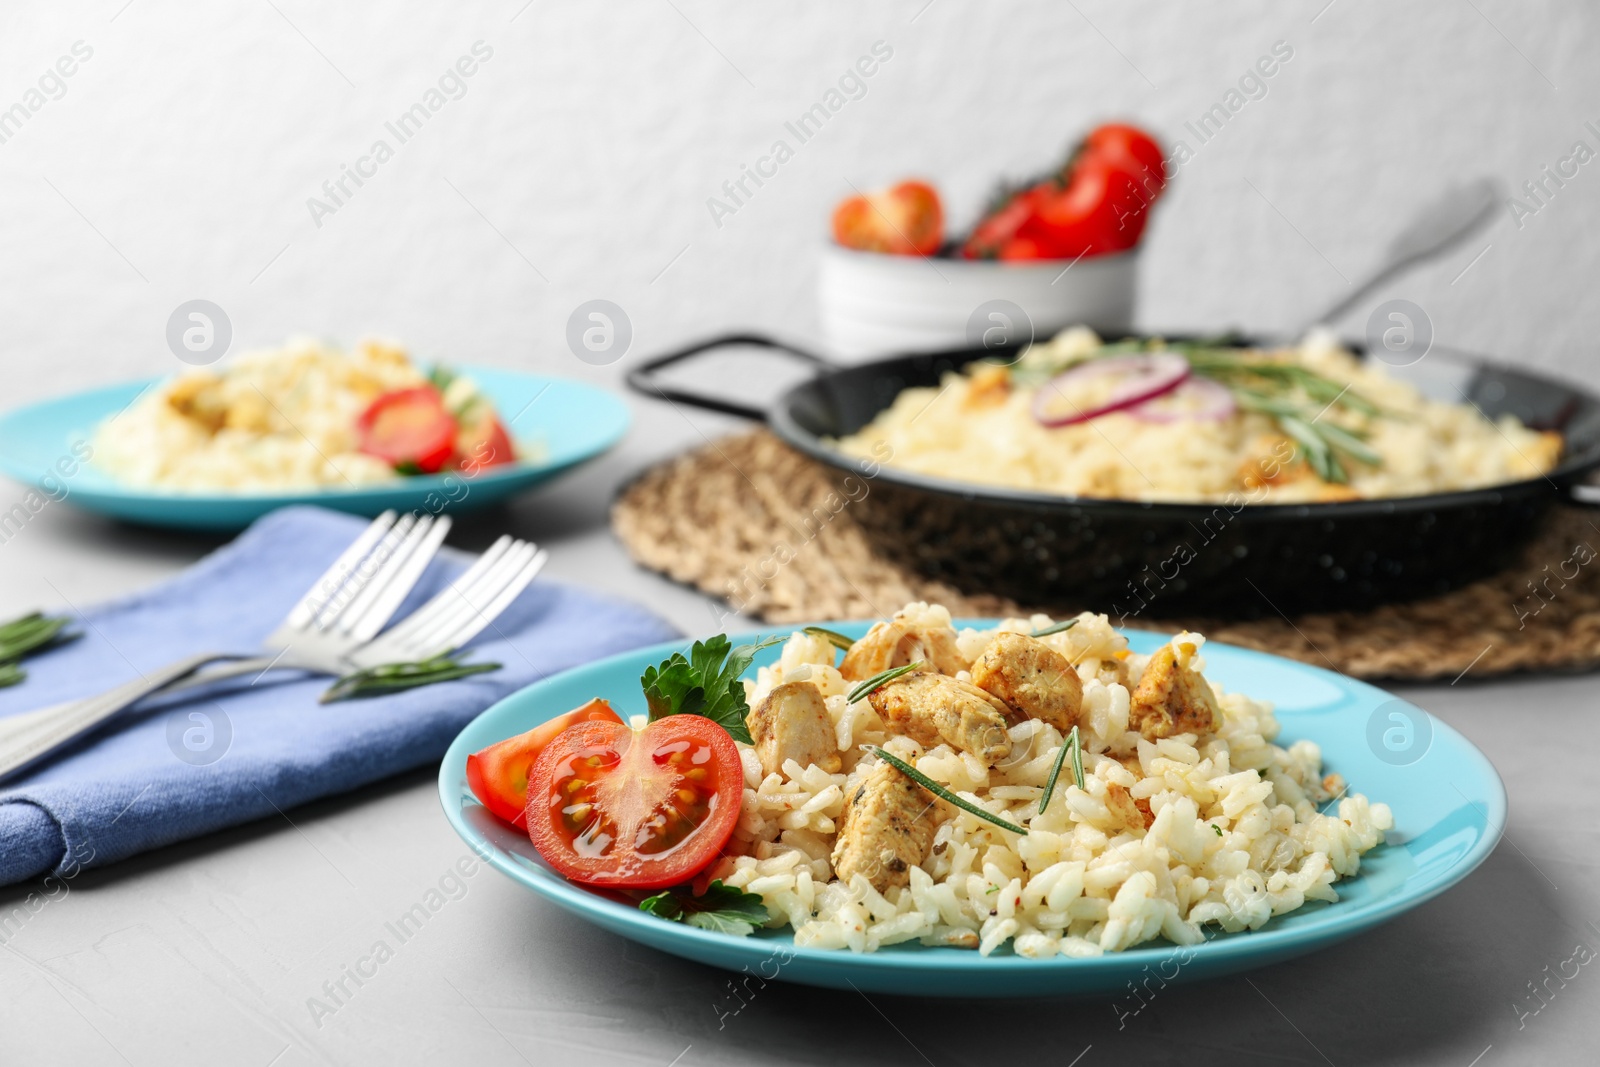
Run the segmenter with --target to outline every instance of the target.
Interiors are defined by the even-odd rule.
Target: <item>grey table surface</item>
[[[1509,829],[1490,859],[1462,885],[1380,929],[1310,957],[1240,976],[1162,990],[1139,1015],[1121,1020],[1108,1001],[945,1002],[771,984],[734,1016],[719,1018],[727,976],[713,968],[661,954],[586,925],[481,865],[459,883],[448,877],[468,851],[441,816],[431,769],[77,876],[0,938],[0,1064],[78,1063],[287,1065],[367,1062],[713,1064],[903,1064],[1292,1063],[1477,1065],[1592,1062],[1600,1027],[1600,977],[1585,964],[1600,947],[1600,832],[1595,815],[1596,678],[1555,675],[1477,682],[1470,675],[1458,684],[1407,688],[1404,693],[1489,752],[1511,794]],[[450,541],[474,549],[508,529],[552,547],[551,576],[630,595],[692,633],[713,632],[720,618],[709,600],[633,566],[605,526],[606,506],[619,483],[652,459],[719,432],[721,421],[645,406],[629,442],[614,455],[506,509],[462,520]],[[0,605],[89,603],[145,585],[190,563],[217,541],[123,527],[54,503],[0,551]],[[443,885],[446,901],[422,928],[328,1012],[326,987],[388,935],[385,925]],[[37,885],[0,889],[0,915],[21,907]]]

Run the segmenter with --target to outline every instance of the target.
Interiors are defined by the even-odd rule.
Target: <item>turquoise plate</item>
[[[1490,761],[1454,729],[1386,692],[1340,675],[1258,652],[1212,643],[1206,645],[1207,674],[1225,688],[1275,703],[1283,728],[1277,743],[1307,738],[1321,745],[1326,767],[1345,776],[1352,791],[1389,804],[1396,820],[1387,842],[1365,856],[1359,876],[1335,884],[1341,899],[1333,904],[1314,902],[1251,933],[1219,934],[1187,950],[1162,942],[1097,958],[1029,960],[1003,950],[986,958],[971,950],[900,945],[867,954],[794,947],[789,929],[763,930],[745,939],[671,923],[566,881],[545,864],[527,839],[477,805],[465,783],[465,760],[471,752],[527,729],[594,696],[606,696],[624,716],[646,711],[638,681],[641,671],[685,645],[678,642],[630,652],[563,673],[523,689],[486,710],[458,735],[442,762],[438,786],[450,825],[490,864],[541,896],[612,932],[691,960],[811,985],[917,995],[1002,997],[1038,995],[1113,996],[1158,973],[1165,981],[1190,981],[1255,968],[1308,953],[1372,928],[1428,901],[1465,877],[1489,856],[1507,820],[1505,791]],[[1167,637],[1133,631],[1127,635],[1135,651],[1150,651]],[[867,623],[822,623],[853,637],[864,633]],[[772,662],[780,650],[772,647],[757,657],[757,664]],[[965,620],[957,625],[994,625],[982,620]]]
[[[609,450],[621,439],[631,421],[627,407],[617,396],[583,383],[493,367],[461,366],[490,398],[520,444],[538,448],[537,458],[490,469],[465,481],[458,475],[426,475],[378,486],[260,493],[190,493],[125,485],[112,479],[91,460],[64,478],[60,473],[73,468],[73,444],[91,440],[97,424],[118,412],[156,379],[105,387],[31,405],[0,417],[0,471],[46,494],[96,512],[148,525],[222,531],[239,530],[265,513],[287,505],[312,503],[360,515],[375,515],[384,510],[458,511],[487,505],[523,491]]]

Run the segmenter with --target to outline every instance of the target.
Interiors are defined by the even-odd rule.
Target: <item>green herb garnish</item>
[[[1078,726],[1074,725],[1068,736],[1063,742],[1050,772],[1038,810],[1041,815],[1045,812],[1052,797],[1069,748],[1072,752],[1072,761],[1075,783],[1080,790],[1085,789],[1085,779],[1081,758],[1081,740]]]
[[[446,653],[427,660],[379,665],[341,677],[319,698],[321,703],[383,695],[502,669],[499,663],[462,664],[453,653]]]
[[[1307,462],[1318,476],[1329,483],[1344,484],[1349,481],[1342,456],[1370,466],[1381,466],[1381,458],[1355,431],[1319,421],[1322,413],[1334,405],[1371,418],[1385,414],[1379,407],[1349,387],[1298,364],[1269,359],[1246,359],[1236,351],[1200,345],[1173,345],[1173,349],[1184,355],[1195,373],[1226,386],[1242,408],[1274,417],[1281,429],[1305,450]]]
[[[1031,632],[1028,636],[1035,638],[1040,638],[1069,630],[1077,624],[1079,620],[1074,618],[1069,620],[1061,621]]]
[[[76,638],[79,634],[63,634],[64,629],[72,622],[67,616],[46,616],[39,612],[34,612],[0,625],[0,662],[15,661],[58,642]]]
[[[19,665],[14,662],[0,663],[0,689],[15,685],[25,680],[26,674]]]
[[[803,632],[814,637],[820,637],[826,640],[836,648],[847,652],[856,643],[853,639],[834,631],[825,628],[814,626],[803,627]]]
[[[428,375],[428,380],[442,396],[457,379],[456,373],[443,364],[436,364],[431,369]]]
[[[693,644],[687,658],[681,653],[675,653],[660,665],[646,668],[640,679],[652,722],[672,714],[697,714],[717,722],[737,741],[753,744],[746,720],[750,710],[740,677],[750,665],[756,652],[785,640],[779,635],[750,644],[733,647],[727,635],[720,634]]]
[[[922,661],[915,662],[886,670],[860,683],[847,694],[847,702],[852,704],[864,698],[883,686],[905,675],[921,669],[923,665]]]
[[[678,921],[702,929],[742,936],[752,933],[756,926],[766,923],[771,917],[760,896],[726,885],[719,879],[711,882],[704,894],[694,895],[690,887],[682,886],[657,893],[639,902],[639,909],[668,921]]]
[[[1210,824],[1215,833],[1219,838],[1224,836],[1223,830],[1217,824]]]
[[[868,745],[868,749],[899,770],[921,786],[947,802],[987,822],[1014,833],[1026,835],[1027,830],[1009,822],[966,800],[897,757],[880,747]]]

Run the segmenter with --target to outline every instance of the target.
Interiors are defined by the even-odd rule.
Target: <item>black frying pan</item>
[[[843,455],[826,442],[862,428],[906,387],[936,385],[941,375],[997,353],[978,349],[896,357],[839,368],[808,352],[759,336],[741,334],[702,342],[645,363],[628,374],[628,385],[645,395],[766,422],[781,439],[827,467],[866,482],[852,491],[849,513],[881,553],[969,593],[992,592],[1029,604],[1067,604],[1109,612],[1118,619],[1183,612],[1245,617],[1336,608],[1361,608],[1444,592],[1496,571],[1511,562],[1552,504],[1597,502],[1578,483],[1600,464],[1600,400],[1578,389],[1526,371],[1433,351],[1411,369],[1395,371],[1438,399],[1472,399],[1491,419],[1508,412],[1534,428],[1559,430],[1567,440],[1563,461],[1549,476],[1469,491],[1337,503],[1226,506],[1069,497],[939,479]],[[817,374],[786,392],[768,411],[666,385],[656,372],[710,350],[732,346],[760,346],[812,364]]]

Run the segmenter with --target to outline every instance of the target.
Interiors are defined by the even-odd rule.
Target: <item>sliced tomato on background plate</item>
[[[595,721],[621,725],[624,721],[606,700],[596,698],[578,708],[556,717],[524,733],[489,746],[467,757],[466,781],[476,798],[496,816],[520,828],[524,828],[529,776],[532,765],[549,744],[566,729],[579,723]]]
[[[397,468],[411,467],[422,473],[434,473],[441,469],[454,453],[458,425],[446,408],[441,394],[433,385],[424,385],[384,393],[374,399],[360,416],[357,423],[360,451],[384,460]]]
[[[833,232],[838,244],[855,250],[904,255],[933,255],[943,242],[943,209],[935,188],[921,181],[903,181],[889,189],[847,199],[836,208],[833,218]]]
[[[657,889],[683,884],[718,858],[731,836],[739,816],[744,778],[736,743],[721,725],[696,714],[671,714],[655,721],[639,732],[619,723],[589,722],[570,727],[549,743],[532,767],[526,813],[529,836],[541,855],[563,876],[578,883],[618,888]]]
[[[467,474],[474,474],[485,468],[515,462],[516,456],[511,438],[492,407],[486,403],[476,404],[459,418],[459,428],[455,441],[452,462]]]

